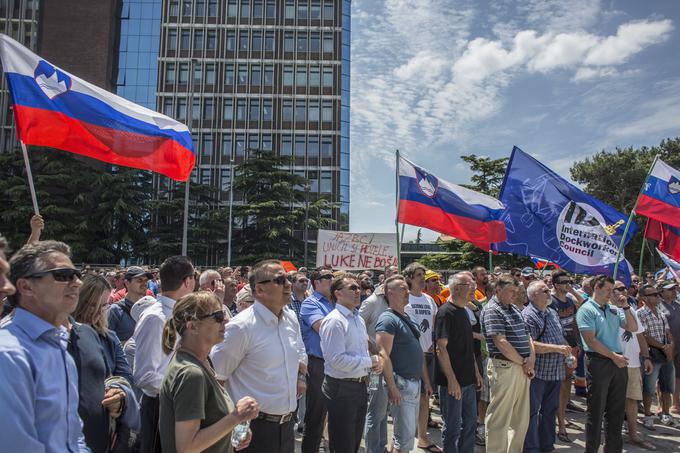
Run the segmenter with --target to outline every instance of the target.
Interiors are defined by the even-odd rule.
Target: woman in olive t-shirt
[[[179,451],[232,452],[230,433],[237,424],[255,418],[259,413],[258,403],[250,397],[243,397],[235,406],[223,388],[216,379],[208,355],[213,346],[222,341],[227,320],[221,302],[212,292],[196,292],[183,297],[175,304],[171,318],[166,321],[163,333],[163,349],[167,355],[172,351],[178,334],[182,337],[167,369],[160,393],[160,430],[163,453],[173,453]],[[241,447],[245,448],[250,441],[250,434]]]

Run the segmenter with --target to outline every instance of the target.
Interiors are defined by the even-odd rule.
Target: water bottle
[[[233,429],[231,439],[231,445],[236,449],[240,448],[240,447],[247,437],[248,436],[249,428],[250,421],[246,421],[239,424]]]
[[[576,368],[576,359],[572,354],[565,359],[565,365],[568,367],[566,368],[572,369]]]
[[[380,378],[381,375],[373,372],[370,372],[369,377],[369,381],[368,390],[371,391],[377,391],[378,389]]]

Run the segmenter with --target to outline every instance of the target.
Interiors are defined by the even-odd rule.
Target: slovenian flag
[[[653,219],[648,219],[644,234],[645,238],[659,242],[657,246],[660,251],[676,259],[680,260],[680,228],[676,228]]]
[[[154,171],[179,181],[187,180],[195,163],[195,157],[191,135],[187,126],[168,117],[128,101],[76,77],[46,61],[6,35],[0,33],[0,56],[12,99],[16,125],[19,137],[24,144],[54,148],[82,155],[113,164]]]
[[[422,227],[451,236],[470,243],[484,250],[489,250],[491,243],[504,241],[506,237],[505,226],[500,217],[504,209],[503,204],[495,198],[439,179],[424,169],[415,165],[400,155],[399,170],[399,193],[398,222]]]
[[[637,215],[642,215],[674,227],[680,227],[680,172],[667,164],[661,160],[657,160],[641,192],[636,210]]]

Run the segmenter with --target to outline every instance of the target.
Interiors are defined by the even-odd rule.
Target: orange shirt
[[[486,301],[487,298],[484,290],[480,288],[476,288],[474,296],[477,301],[482,302]]]

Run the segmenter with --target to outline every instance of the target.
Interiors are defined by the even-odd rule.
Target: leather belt
[[[509,361],[503,354],[492,354],[491,353],[490,358],[495,359],[497,359]]]
[[[296,412],[291,412],[287,414],[283,415],[274,415],[260,412],[257,419],[280,424],[283,424],[291,420]]]
[[[357,378],[335,378],[331,376],[327,375],[326,376],[326,377],[339,381],[356,382],[363,383],[368,382],[368,375]]]

